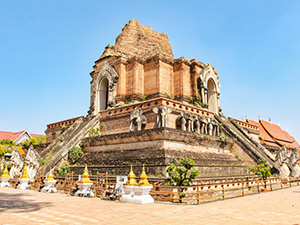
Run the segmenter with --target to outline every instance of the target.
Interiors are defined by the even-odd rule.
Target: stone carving
[[[208,135],[212,136],[213,134],[213,126],[212,121],[209,117],[208,121],[207,130]]]
[[[193,125],[194,127],[193,122],[193,116],[187,111],[183,111],[182,110],[181,115],[178,116],[176,120],[176,126],[178,127],[182,127],[180,128],[184,131],[192,131],[194,130]]]
[[[39,160],[40,156],[39,155],[34,149],[32,145],[29,148],[25,158],[25,161],[28,165],[27,171],[28,177],[30,180],[34,180],[34,178],[36,175],[38,169],[40,165]]]
[[[298,149],[296,148],[292,151],[287,164],[291,171],[291,175],[294,177],[299,177],[300,175],[300,168],[298,164],[298,163],[300,159],[298,151]]]
[[[157,115],[156,118],[156,127],[159,128],[164,127],[168,127],[169,117],[169,113],[173,112],[172,111],[172,108],[168,108],[165,106],[158,106],[160,107],[155,107],[152,109],[155,114]]]
[[[135,110],[130,113],[130,131],[141,131],[144,126],[145,126],[147,122],[147,118],[143,115],[143,110],[139,109],[141,110]]]
[[[199,116],[200,123],[201,129],[201,134],[207,134],[207,128],[208,122],[207,118],[203,116]]]
[[[20,176],[24,163],[24,161],[21,154],[17,149],[16,147],[15,147],[12,152],[12,155],[10,160],[12,165],[13,165],[11,169],[10,170],[10,177],[13,178],[18,178]]]
[[[190,114],[190,113],[186,111],[182,111],[180,115],[177,117],[176,122],[176,127],[179,128],[184,131],[195,131],[201,134],[207,134],[213,136],[218,136],[221,134],[221,130],[218,122],[215,120],[211,118],[207,118],[203,116],[198,115],[194,116]]]
[[[279,175],[282,177],[288,177],[290,173],[290,171],[286,163],[287,163],[288,159],[288,155],[287,150],[285,146],[283,146],[281,150],[278,152],[276,156],[274,165],[277,170],[279,171]]]
[[[211,122],[213,128],[213,132],[212,132],[214,136],[219,136],[220,134],[220,127],[217,121],[212,119]]]
[[[194,116],[194,131],[199,133],[200,135],[201,131],[201,127],[200,116]]]

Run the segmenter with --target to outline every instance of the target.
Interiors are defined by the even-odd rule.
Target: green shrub
[[[20,146],[11,140],[9,139],[2,139],[4,140],[0,140],[0,145],[5,145],[16,146]]]
[[[191,154],[190,158],[180,157],[179,162],[180,166],[177,166],[178,162],[174,159],[172,164],[166,170],[170,178],[166,179],[164,183],[167,185],[172,186],[190,186],[191,182],[199,175],[200,175],[200,171],[194,168],[192,170],[192,168],[195,164],[195,163]],[[180,201],[185,197],[185,193],[180,193],[179,195]],[[180,188],[180,192],[183,192],[184,188]]]
[[[69,150],[68,158],[71,163],[73,164],[77,162],[83,154],[83,152],[81,148],[76,146],[70,149]]]
[[[190,158],[180,157],[179,162],[179,166],[175,165],[178,164],[177,160],[173,159],[173,163],[166,169],[166,171],[169,175],[170,178],[166,179],[165,184],[172,186],[189,186],[194,179],[199,175],[200,175],[200,171],[194,168],[192,170],[192,168],[195,164],[195,163],[191,154]]]
[[[1,157],[6,153],[12,153],[12,149],[5,148],[1,148],[0,146],[0,157]]]
[[[271,169],[267,162],[265,160],[261,159],[260,159],[258,163],[258,166],[254,167],[252,167],[250,168],[250,172],[251,172],[259,176],[261,176],[261,177],[264,181],[265,183],[266,181],[267,180],[270,175],[271,177]]]
[[[60,168],[59,168],[58,172],[60,175],[64,175],[64,174],[69,172],[70,171],[69,164],[68,162],[64,162]]]
[[[103,128],[101,124],[96,128],[92,128],[89,132],[89,136],[92,137],[101,136],[102,134],[102,128]]]

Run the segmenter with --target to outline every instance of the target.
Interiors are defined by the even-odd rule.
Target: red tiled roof
[[[43,136],[40,134],[30,134],[32,138],[35,137]]]
[[[285,145],[289,148],[300,148],[299,144],[296,141],[293,137],[289,135],[287,131],[282,130],[278,125],[262,120],[258,122],[249,119],[249,123],[256,125],[259,127],[260,137],[261,142],[269,146],[275,147],[279,147]]]
[[[0,131],[0,140],[7,139],[14,141],[21,135],[26,131],[24,130],[25,131],[16,132],[12,132]],[[31,137],[37,137],[42,135],[36,134],[30,134]]]
[[[0,131],[0,140],[7,139],[14,141],[25,131],[17,132],[10,132]]]

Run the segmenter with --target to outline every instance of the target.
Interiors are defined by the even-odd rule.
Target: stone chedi
[[[51,168],[47,177],[44,182],[45,184],[45,185],[42,189],[41,191],[43,192],[56,193],[57,191],[57,189],[55,187],[56,182],[57,182],[54,178],[52,171],[52,170]]]
[[[30,187],[28,183],[30,179],[28,178],[27,169],[27,164],[25,163],[22,173],[22,175],[20,180],[20,184],[18,185],[18,189],[24,190],[29,189],[30,189]]]
[[[206,64],[200,62],[195,59],[189,60],[184,58],[174,59],[171,46],[166,35],[155,31],[149,27],[140,25],[136,20],[131,20],[124,28],[121,34],[117,37],[115,45],[107,47],[102,55],[95,63],[93,70],[90,74],[92,78],[91,85],[90,115],[101,115],[102,136],[82,139],[84,154],[82,162],[93,166],[104,165],[116,174],[125,174],[124,164],[130,164],[141,167],[145,163],[151,174],[159,174],[166,175],[165,170],[172,158],[193,155],[196,162],[202,169],[202,176],[217,176],[231,174],[247,174],[248,168],[241,166],[234,166],[240,163],[234,155],[243,150],[238,145],[234,146],[230,138],[226,143],[219,140],[221,133],[219,123],[215,117],[221,111],[220,98],[220,86],[218,74],[210,63]],[[255,164],[254,160],[247,156],[245,160],[250,165]],[[98,172],[107,172],[99,166]],[[219,168],[206,167],[218,164]]]
[[[83,175],[82,176],[81,180],[77,182],[79,190],[75,193],[76,196],[91,197],[95,196],[91,189],[91,187],[93,184],[93,182],[89,179],[89,175],[87,166],[86,164]]]
[[[132,164],[135,170],[146,164],[149,173],[167,176],[166,168],[174,158],[193,156],[197,168],[203,177],[247,175],[251,166],[256,166],[259,159],[263,159],[271,165],[275,163],[276,155],[256,140],[254,136],[258,134],[257,126],[246,122],[227,118],[221,112],[219,75],[210,63],[205,64],[195,59],[188,60],[183,57],[175,59],[167,35],[157,32],[133,19],[123,28],[114,45],[108,45],[99,59],[95,61],[91,75],[90,108],[86,117],[77,119],[74,123],[42,152],[43,157],[51,152],[53,156],[45,168],[50,168],[58,164],[68,154],[68,149],[82,141],[84,154],[79,163],[95,167],[92,171],[105,172],[122,175],[127,173],[125,165]],[[102,127],[99,135],[87,137],[88,131],[92,128]],[[57,146],[61,146],[57,150],[51,151]]]
[[[8,182],[10,178],[7,167],[7,163],[5,166],[5,168],[1,177],[1,182],[0,186],[3,187],[8,187],[10,186],[9,182]]]
[[[143,164],[143,169],[142,174],[141,174],[139,183],[137,183],[135,174],[133,173],[132,166],[129,174],[127,183],[124,186],[124,193],[120,199],[121,202],[125,202],[143,204],[154,203],[154,200],[149,193],[153,187],[153,185],[149,184],[147,175],[146,175],[144,166]]]

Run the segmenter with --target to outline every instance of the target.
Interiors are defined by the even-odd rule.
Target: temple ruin
[[[165,169],[174,158],[193,155],[196,165],[203,177],[247,175],[250,167],[256,165],[259,159],[263,159],[273,166],[276,159],[276,153],[269,150],[259,141],[259,130],[256,124],[225,117],[221,112],[219,75],[210,63],[205,64],[195,59],[188,60],[184,58],[174,59],[171,46],[166,34],[156,32],[147,26],[142,26],[137,20],[133,19],[122,29],[122,33],[117,37],[115,45],[108,45],[98,60],[96,60],[91,73],[91,86],[90,107],[87,116],[49,124],[46,131],[47,139],[50,144],[40,155],[48,159],[43,171],[47,171],[67,158],[68,150],[82,141],[84,154],[79,163],[83,165],[88,164],[92,171],[108,172],[115,175],[128,173],[128,165],[132,164],[133,170],[142,168],[144,163],[147,169],[147,173],[155,175],[166,175]],[[101,133],[94,136],[88,134],[90,130],[101,126]],[[61,126],[65,126],[66,131],[60,133]],[[76,166],[72,169],[76,172]]]

